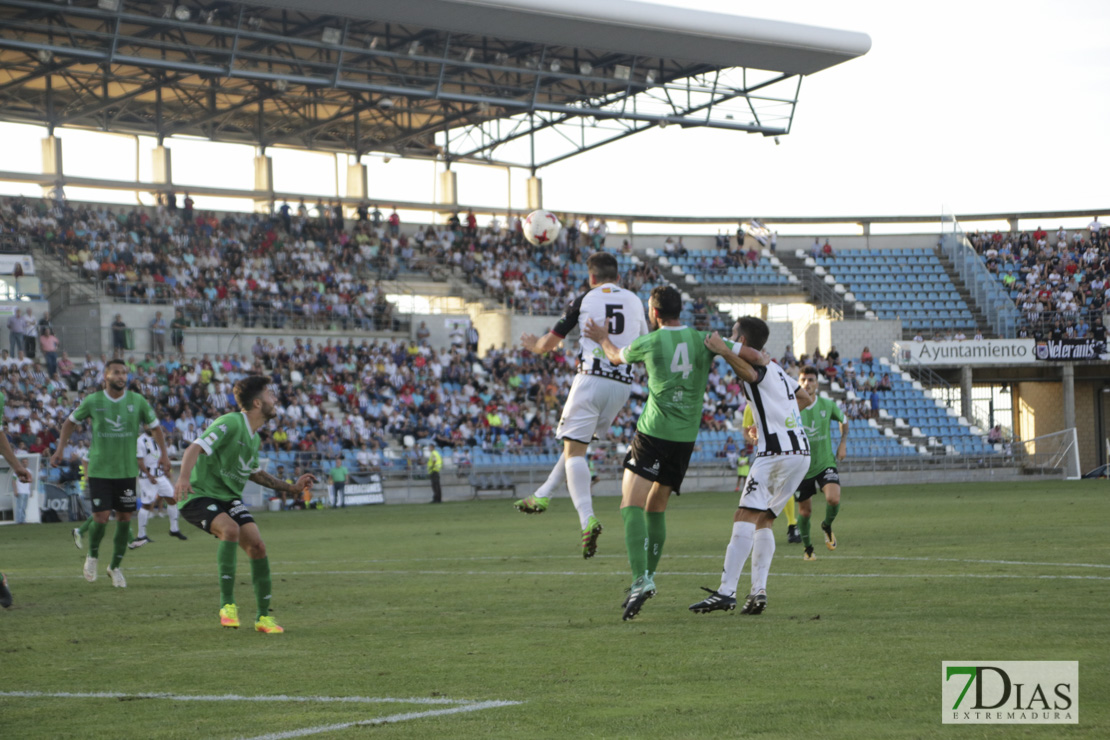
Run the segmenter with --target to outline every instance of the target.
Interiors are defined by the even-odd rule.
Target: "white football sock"
[[[594,515],[591,492],[591,477],[587,460],[584,456],[574,456],[566,458],[565,465],[567,485],[572,500],[579,515],[581,528],[585,529],[589,518]]]
[[[138,512],[138,538],[142,538],[146,537],[146,528],[150,515],[150,511],[145,507],[141,507]]]
[[[170,532],[175,532],[179,531],[178,518],[179,514],[178,507],[173,502],[167,505],[170,527]]]
[[[743,567],[752,550],[755,531],[755,523],[747,522],[734,522],[731,539],[726,551],[721,582],[718,593],[729,596],[735,596],[738,583]]]
[[[767,580],[776,545],[773,535],[772,528],[756,529],[754,536],[752,554],[751,580],[752,586],[751,594],[766,590]]]
[[[559,456],[559,457],[545,482],[537,489],[533,495],[538,498],[547,498],[552,496],[556,488],[562,485],[566,479],[565,464],[565,452]]]

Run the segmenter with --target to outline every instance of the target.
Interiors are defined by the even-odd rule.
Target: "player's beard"
[[[117,393],[122,393],[126,390],[127,384],[126,379],[122,380],[108,380],[109,389]]]
[[[275,404],[267,404],[264,402],[261,409],[265,421],[268,421],[276,417],[277,413]]]

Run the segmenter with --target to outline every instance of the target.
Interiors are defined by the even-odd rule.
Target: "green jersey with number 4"
[[[252,433],[245,414],[240,411],[218,417],[195,442],[204,451],[191,472],[189,482],[194,492],[178,506],[183,506],[190,500],[202,497],[230,501],[240,499],[244,488],[250,476],[259,470],[258,453],[261,439],[257,433]]]
[[[835,401],[819,396],[815,402],[805,409],[801,410],[801,417],[810,446],[811,464],[805,478],[811,478],[827,468],[836,466],[836,460],[832,449],[831,426],[833,420],[844,422],[845,416]]]
[[[622,359],[629,363],[644,362],[648,376],[649,398],[637,424],[637,430],[644,434],[664,440],[679,442],[692,442],[696,440],[701,423],[703,399],[708,377],[714,356],[703,344],[708,333],[685,327],[668,327],[664,326],[634,340],[630,345],[622,350]]]
[[[88,467],[89,478],[112,479],[136,478],[139,472],[137,460],[137,442],[142,427],[149,428],[157,426],[157,417],[144,396],[128,390],[118,399],[112,399],[105,390],[89,393],[69,418],[75,424],[90,418],[91,440]]]

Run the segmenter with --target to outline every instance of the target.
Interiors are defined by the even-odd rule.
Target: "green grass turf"
[[[596,501],[605,530],[597,559],[582,561],[576,516],[568,499],[558,499],[543,516],[522,516],[506,501],[258,514],[274,572],[274,613],[288,633],[271,637],[252,632],[253,597],[245,555],[240,555],[237,593],[244,629],[220,629],[214,540],[183,523],[189,542],[170,539],[164,518],[151,522],[152,544],[128,554],[123,565],[130,587],[116,590],[102,570],[109,557],[111,528],[104,543],[99,581],[86,584],[67,524],[0,528],[0,566],[9,576],[16,606],[0,614],[0,692],[123,692],[124,698],[0,697],[0,736],[8,738],[159,738],[244,737],[441,709],[454,705],[187,701],[133,696],[137,694],[370,697],[512,700],[522,704],[324,733],[324,738],[508,738],[621,737],[911,738],[1110,737],[1110,550],[1104,528],[1110,517],[1110,486],[1104,481],[1066,483],[980,484],[848,489],[835,527],[841,546],[832,554],[817,540],[817,563],[802,562],[800,546],[785,544],[785,522],[776,525],[777,551],[769,582],[769,609],[757,618],[727,612],[693,616],[686,608],[717,582],[737,494],[695,492],[672,500],[657,594],[634,622],[622,623],[620,604],[630,579],[616,498]],[[942,726],[940,665],[943,660],[1079,660],[1079,726]],[[813,531],[818,537],[825,504],[816,500]]]

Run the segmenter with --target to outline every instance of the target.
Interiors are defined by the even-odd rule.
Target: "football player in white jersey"
[[[180,532],[178,524],[178,508],[175,504],[173,487],[159,463],[159,449],[153,438],[148,433],[144,433],[137,439],[137,454],[140,472],[139,478],[140,508],[138,512],[138,536],[127,546],[133,550],[153,541],[146,535],[146,528],[158,499],[166,499],[170,523],[170,536],[186,541],[186,536]]]
[[[751,554],[751,590],[741,610],[743,614],[761,614],[767,605],[766,584],[775,547],[771,526],[810,468],[810,449],[798,407],[812,404],[812,397],[773,360],[765,367],[753,367],[731,351],[731,347],[714,333],[705,341],[708,348],[725,359],[741,380],[743,391],[751,406],[759,434],[755,457],[734,517],[731,539],[727,547],[720,587],[716,590],[706,589],[711,595],[689,607],[695,613],[735,609],[736,591],[743,566]],[[763,349],[769,334],[767,324],[758,318],[743,317],[734,330],[734,338],[753,349]]]
[[[534,494],[513,503],[523,513],[541,513],[547,509],[552,493],[564,480],[580,518],[583,558],[594,556],[602,526],[594,514],[591,491],[591,475],[586,455],[588,446],[595,436],[605,436],[613,420],[629,400],[633,372],[629,365],[613,365],[606,357],[604,350],[582,332],[580,336],[577,371],[556,430],[556,439],[563,441],[564,450],[547,480]],[[621,349],[649,330],[643,303],[636,294],[620,287],[617,258],[611,254],[597,251],[587,259],[590,290],[575,299],[553,328],[540,339],[530,334],[521,335],[521,345],[528,351],[539,354],[551,351],[576,327],[581,330],[589,320],[609,326],[609,341]]]

